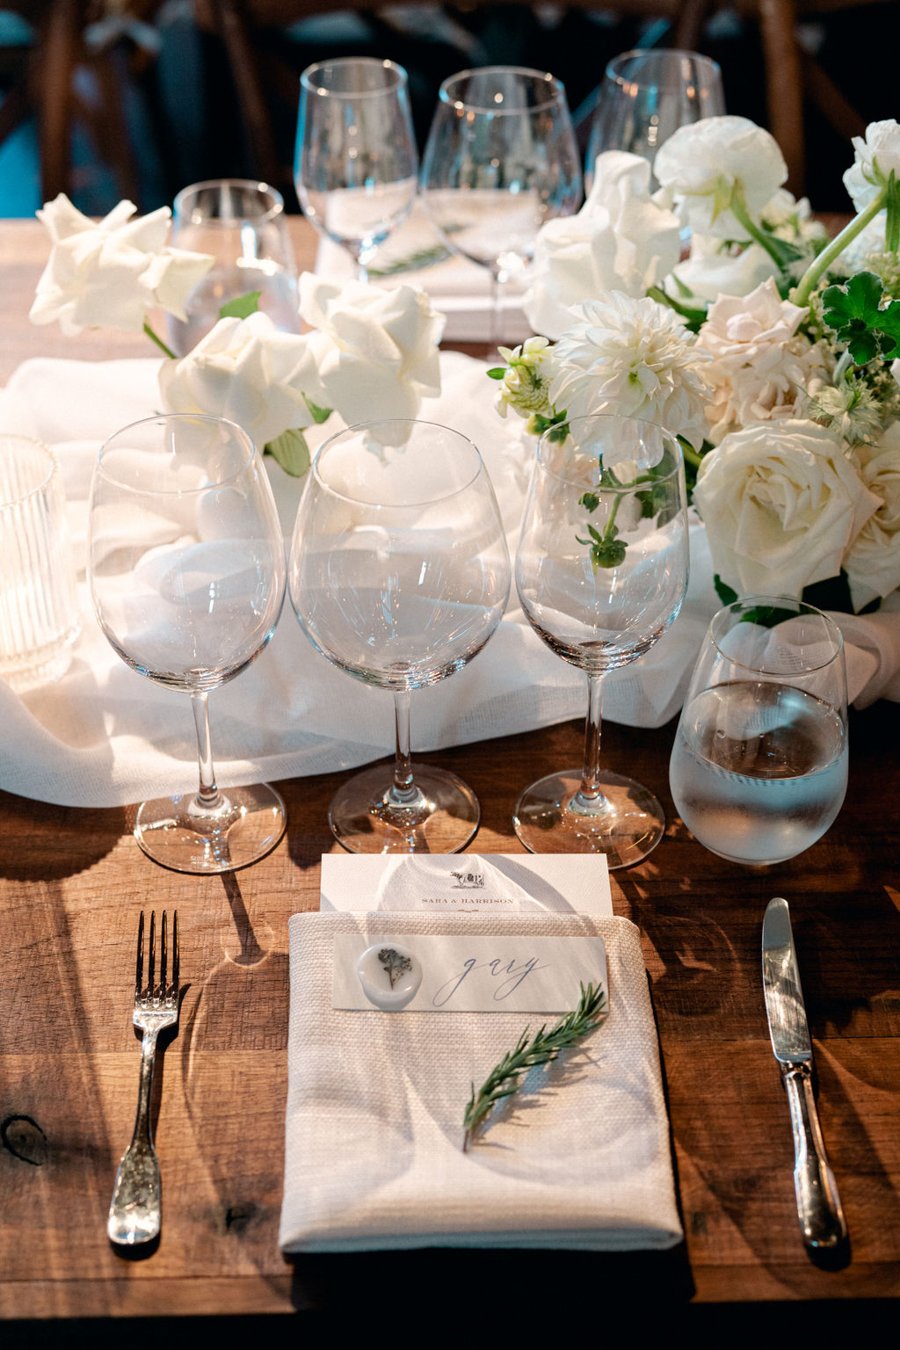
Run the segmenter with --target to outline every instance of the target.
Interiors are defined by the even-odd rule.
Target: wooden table
[[[293,911],[317,908],[319,856],[333,847],[325,819],[326,802],[343,775],[282,783],[290,821],[287,837],[266,860],[236,875],[199,879],[166,872],[144,859],[129,831],[130,810],[69,810],[0,793],[0,1316],[9,1320],[225,1315],[284,1313],[311,1307],[361,1310],[385,1297],[422,1295],[470,1336],[476,1312],[506,1324],[524,1311],[585,1308],[605,1322],[610,1305],[629,1305],[645,1327],[656,1311],[671,1329],[681,1320],[735,1330],[783,1323],[792,1303],[833,1332],[843,1310],[872,1317],[900,1295],[897,1221],[900,1177],[900,882],[897,877],[900,706],[883,704],[852,716],[850,788],[842,814],[828,835],[802,857],[764,872],[733,866],[697,846],[674,812],[666,783],[673,724],[657,732],[606,725],[603,751],[610,766],[631,773],[656,791],[668,811],[667,837],[644,864],[613,875],[613,905],[641,926],[664,1062],[686,1244],[673,1254],[621,1256],[449,1251],[283,1260],[276,1245],[282,1181],[287,1016],[287,919]],[[823,1128],[847,1214],[852,1244],[835,1270],[810,1261],[801,1245],[794,1211],[787,1104],[769,1046],[760,983],[760,925],[766,902],[777,893],[790,901],[817,1059]],[[159,1080],[157,1138],[165,1189],[164,1233],[158,1249],[144,1261],[125,1261],[106,1243],[105,1218],[114,1170],[132,1126],[139,1056],[130,1017],[130,973],[137,913],[149,906],[179,907],[186,992],[179,1036],[167,1047]],[[480,797],[484,818],[475,846],[482,852],[520,851],[509,821],[516,790],[540,774],[579,761],[581,728],[576,723],[428,756],[465,776]],[[69,341],[24,319],[47,246],[31,222],[0,225],[0,382],[24,357],[42,352],[79,357],[147,353],[143,341],[99,336]],[[300,259],[311,257],[310,234],[296,221]],[[290,1335],[291,1319],[274,1319],[262,1334]],[[43,1332],[81,1325],[67,1320],[43,1325]],[[90,1323],[94,1337],[112,1322]]]

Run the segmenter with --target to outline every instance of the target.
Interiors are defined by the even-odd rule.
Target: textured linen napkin
[[[286,1252],[453,1246],[527,1247],[627,1250],[672,1247],[682,1236],[675,1198],[656,1034],[637,929],[625,919],[559,915],[381,914],[301,914],[290,919],[291,985],[285,1175],[279,1244]],[[462,1117],[473,1079],[478,1085],[529,1024],[535,1029],[558,1019],[518,1013],[397,1013],[337,1010],[331,1007],[334,935],[349,932],[371,939],[436,934],[604,937],[607,951],[609,1015],[599,1028],[548,1070],[534,1070],[515,1099],[496,1108],[478,1140],[462,1153]]]

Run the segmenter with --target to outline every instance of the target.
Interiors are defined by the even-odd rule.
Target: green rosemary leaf
[[[548,1030],[544,1024],[531,1038],[526,1027],[513,1050],[506,1053],[477,1090],[473,1082],[470,1098],[463,1117],[464,1135],[462,1148],[466,1151],[475,1133],[497,1103],[517,1092],[528,1069],[555,1061],[560,1051],[571,1047],[599,1025],[606,1011],[606,996],[601,985],[580,985],[580,998],[577,1007]]]

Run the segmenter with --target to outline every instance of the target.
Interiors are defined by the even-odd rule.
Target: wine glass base
[[[614,774],[603,774],[598,782],[603,796],[601,809],[595,813],[577,810],[577,798],[582,780],[582,770],[574,769],[544,777],[525,790],[518,799],[513,818],[516,835],[528,850],[535,853],[604,853],[610,870],[633,865],[646,857],[663,837],[665,818],[659,803],[652,793],[633,780]]]
[[[355,775],[344,783],[333,798],[329,808],[329,824],[336,839],[347,851],[366,853],[454,853],[463,850],[477,832],[480,816],[479,804],[472,790],[453,773],[431,766],[415,766],[414,777],[418,793],[415,802],[406,808],[391,805],[388,795],[393,783],[392,766],[382,765]]]
[[[187,795],[152,800],[142,804],[137,813],[134,834],[142,850],[154,861],[172,870],[194,874],[214,874],[241,869],[259,860],[274,848],[284,833],[286,822],[285,804],[277,791],[266,783],[221,791],[221,806],[216,811],[205,811],[199,807],[196,797]]]

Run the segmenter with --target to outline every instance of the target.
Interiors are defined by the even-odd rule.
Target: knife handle
[[[833,1248],[846,1238],[847,1230],[834,1176],[828,1163],[814,1099],[811,1070],[807,1064],[795,1064],[784,1067],[783,1075],[789,1103],[795,1154],[794,1181],[797,1206],[804,1241],[807,1246],[816,1249]]]

